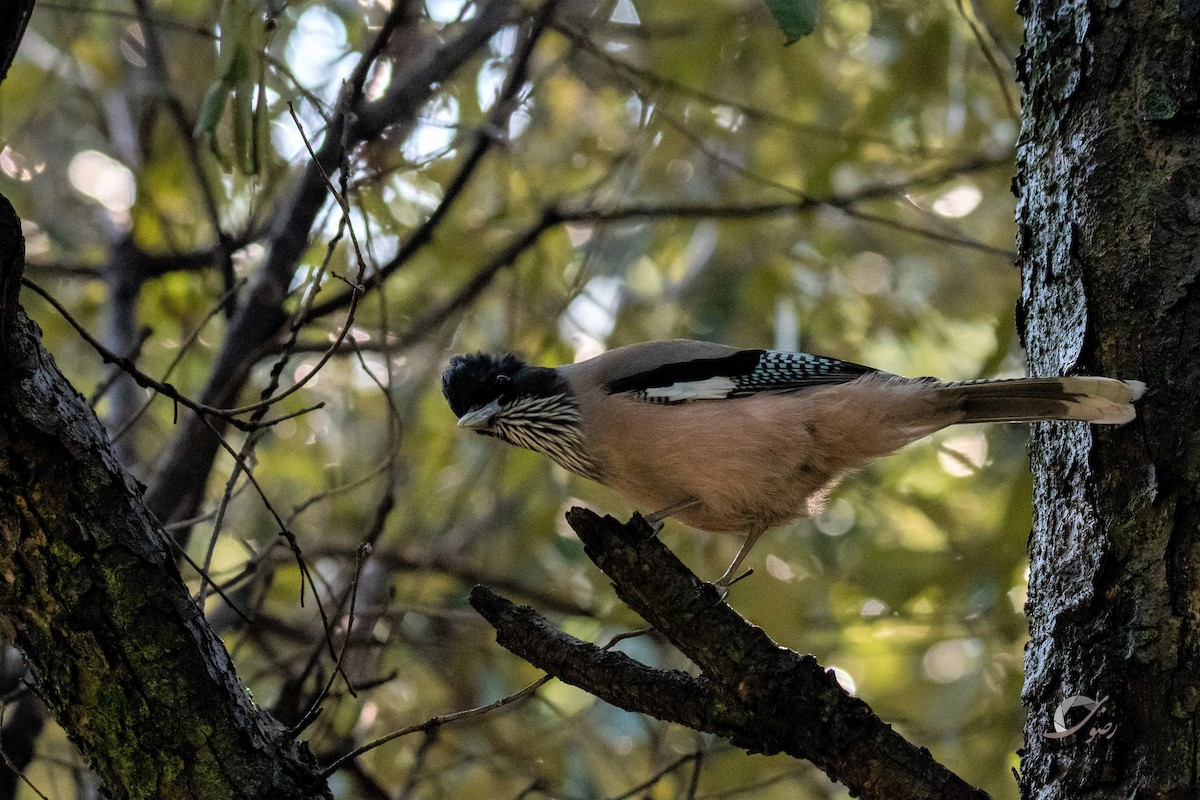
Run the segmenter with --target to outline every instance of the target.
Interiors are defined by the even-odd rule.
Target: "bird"
[[[668,515],[700,530],[741,534],[746,538],[731,565],[713,584],[727,589],[757,539],[769,528],[819,513],[826,496],[844,476],[908,444],[948,426],[962,423],[1067,420],[1115,426],[1131,421],[1146,385],[1140,381],[1081,376],[944,381],[928,377],[910,378],[827,356],[763,349],[741,349],[709,342],[674,338],[621,346],[580,362],[552,367],[533,366],[514,354],[469,353],[452,357],[442,376],[442,390],[459,427],[546,455],[566,470],[610,487],[641,508],[656,509],[645,518],[658,527]]]

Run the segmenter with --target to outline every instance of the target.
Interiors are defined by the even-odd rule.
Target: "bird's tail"
[[[1123,424],[1135,419],[1134,403],[1145,391],[1145,383],[1101,377],[1058,377],[1054,378],[1027,378],[946,383],[941,391],[950,394],[963,415],[958,423],[1054,420],[1074,420],[1100,424]]]

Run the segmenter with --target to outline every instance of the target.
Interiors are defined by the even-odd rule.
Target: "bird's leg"
[[[735,573],[758,539],[766,528],[758,528],[750,532],[732,562],[722,576],[715,581],[713,585],[723,592],[735,581]]]
[[[650,525],[656,536],[662,529],[664,519],[669,516],[699,503],[699,499],[691,498],[686,499],[675,503],[659,511],[650,514],[644,517],[645,521]]]

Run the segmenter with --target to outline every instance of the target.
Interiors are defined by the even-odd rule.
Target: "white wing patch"
[[[737,387],[733,379],[726,377],[713,377],[696,381],[677,382],[668,386],[650,388],[638,393],[639,399],[655,403],[674,403],[695,400],[728,398]]]

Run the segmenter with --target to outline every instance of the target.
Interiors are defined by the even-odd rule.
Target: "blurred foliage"
[[[1010,63],[1021,33],[1010,3],[823,0],[815,33],[786,48],[762,0],[569,2],[534,51],[523,101],[433,239],[356,309],[353,341],[271,415],[325,406],[272,427],[254,452],[254,478],[301,545],[327,609],[346,597],[356,554],[388,495],[396,502],[360,578],[354,640],[345,669],[362,686],[354,698],[339,679],[307,736],[324,760],[395,729],[501,698],[539,677],[500,647],[464,602],[471,584],[484,582],[549,613],[572,634],[598,642],[637,626],[561,520],[573,502],[623,516],[633,510],[611,492],[563,473],[543,458],[460,432],[439,393],[439,372],[453,352],[512,349],[549,365],[639,340],[677,336],[823,353],[905,374],[965,379],[1022,372],[1012,316],[1019,278],[1012,266],[1011,148],[1018,128]],[[238,14],[213,1],[160,0],[150,10],[170,74],[152,75],[145,27],[127,3],[56,0],[39,3],[20,54],[0,92],[0,182],[25,222],[31,274],[92,332],[105,332],[113,284],[103,269],[123,235],[148,254],[193,253],[215,241],[188,152],[197,150],[241,277],[251,277],[264,257],[263,235],[309,156],[288,104],[315,145],[342,83],[386,14],[385,0],[255,4],[258,31],[223,30]],[[821,517],[768,533],[749,560],[757,574],[736,586],[730,602],[782,644],[817,656],[904,734],[996,798],[1016,797],[1025,567],[1030,495],[1020,426],[950,429],[848,479]],[[784,757],[748,756],[719,740],[622,712],[553,681],[530,701],[382,745],[331,778],[338,797],[622,797],[653,780],[637,797],[697,797],[820,798],[845,796],[812,768]],[[213,535],[212,569],[255,623],[225,628],[240,673],[264,708],[288,691],[311,691],[329,676],[319,614],[261,496],[239,478],[217,533],[213,523],[233,462],[220,457],[188,555],[203,564]],[[371,273],[437,205],[508,71],[520,38],[510,26],[441,86],[417,123],[356,149],[348,180],[350,219]],[[141,286],[137,321],[150,329],[137,364],[157,376],[194,395],[205,384],[224,333],[218,268],[164,273]],[[547,230],[466,309],[435,325],[416,327],[550,206],[598,212]],[[108,378],[108,368],[54,310],[27,291],[24,299],[61,366],[86,395]],[[122,437],[132,470],[147,482],[173,431],[173,404],[159,398]],[[41,737],[29,777],[51,797],[70,797],[79,760],[56,728]],[[739,541],[668,524],[663,537],[702,577],[719,575]],[[284,371],[285,386],[309,373],[346,321],[344,309],[308,322]],[[293,310],[311,288],[341,215],[330,200],[294,283]],[[428,37],[450,37],[473,12],[454,0],[428,0],[420,28]],[[324,272],[317,302],[342,291],[359,267],[343,236]],[[207,94],[221,94],[199,121],[208,143],[185,142],[163,103],[169,90],[196,123]],[[689,668],[661,641],[643,636],[620,645],[649,664]],[[242,397],[254,402],[276,358],[266,353]],[[366,85],[378,94],[393,77],[385,57]],[[604,212],[638,206],[646,213],[607,223]],[[270,146],[252,148],[257,125],[265,125]],[[208,593],[209,614],[222,614],[222,600]],[[771,202],[800,210],[753,210]]]

